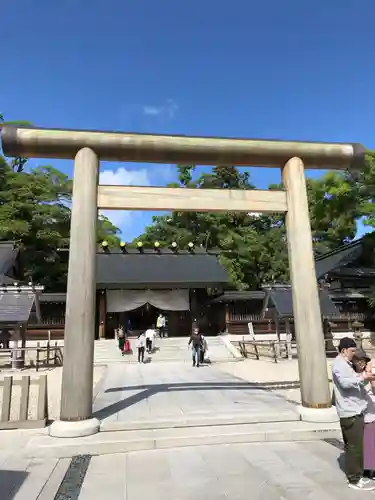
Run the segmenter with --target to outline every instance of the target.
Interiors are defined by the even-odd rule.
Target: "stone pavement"
[[[247,497],[256,500],[299,500],[304,497],[313,500],[350,500],[358,497],[358,493],[348,488],[339,464],[340,448],[322,441],[309,442],[246,444],[210,446],[136,452],[99,456],[82,456],[71,459],[39,459],[27,460],[0,456],[0,500],[93,500],[107,498],[113,500],[242,500]]]
[[[187,363],[166,362],[139,364],[118,363],[108,366],[94,402],[94,413],[102,422],[101,430],[155,428],[168,426],[202,425],[206,419],[207,424],[219,423],[240,423],[299,420],[295,405],[287,401],[283,397],[262,389],[230,374],[216,369],[215,365],[196,368]]]
[[[242,443],[316,440],[340,436],[337,424],[313,424],[300,421],[296,404],[288,401],[284,396],[221,371],[215,365],[196,368],[186,363],[167,362],[141,364],[115,363],[107,367],[104,378],[99,384],[97,395],[94,401],[94,415],[101,420],[100,433],[92,436],[68,439],[54,438],[44,435],[32,436],[18,453],[25,458],[68,458],[77,455],[98,455],[203,445]]]

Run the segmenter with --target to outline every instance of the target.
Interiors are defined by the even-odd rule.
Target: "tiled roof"
[[[151,287],[170,288],[183,285],[187,288],[222,286],[228,282],[228,275],[220,263],[216,255],[205,252],[198,249],[194,252],[182,251],[175,252],[164,249],[159,252],[154,250],[145,250],[141,252],[134,250],[126,252],[101,252],[97,254],[97,288],[113,287],[134,288],[147,286]]]
[[[293,308],[292,291],[290,287],[278,287],[271,289],[270,295],[270,300],[273,304],[279,316],[284,317],[293,317]],[[319,292],[321,311],[322,316],[330,316],[338,314],[338,310],[330,297],[328,292],[324,290]]]
[[[237,302],[236,301],[259,300],[263,300],[265,297],[265,291],[226,291],[221,295],[214,298],[210,301],[211,304],[214,303]]]
[[[0,279],[2,275],[7,275],[13,266],[16,260],[18,253],[18,249],[15,247],[13,242],[0,242]]]
[[[340,267],[344,266],[360,257],[362,250],[362,241],[358,240],[350,244],[342,246],[337,249],[333,251],[323,255],[315,259],[316,271],[317,279],[322,278],[326,274]]]
[[[40,294],[39,299],[41,303],[66,302],[66,293],[44,293]]]
[[[16,282],[17,281],[12,278],[3,274],[0,274],[0,286],[3,285],[10,285]]]

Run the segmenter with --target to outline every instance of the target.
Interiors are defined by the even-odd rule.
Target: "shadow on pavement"
[[[0,470],[0,498],[5,500],[10,500],[14,499],[17,493],[22,485],[26,479],[29,473],[24,471]]]
[[[119,387],[110,388],[104,391],[104,393],[111,393],[129,391],[141,391],[137,393],[94,412],[93,416],[100,420],[106,418],[134,405],[145,399],[147,399],[158,393],[171,393],[176,391],[180,392],[191,391],[218,391],[222,390],[227,391],[233,390],[254,391],[259,391],[271,393],[275,398],[287,403],[292,404],[294,403],[286,400],[283,396],[272,392],[272,388],[280,387],[280,383],[268,384],[266,388],[263,384],[259,383],[239,382],[203,382],[201,383],[197,382],[169,383]]]

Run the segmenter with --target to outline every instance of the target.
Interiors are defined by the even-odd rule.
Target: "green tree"
[[[367,151],[365,166],[363,170],[354,174],[358,187],[358,195],[360,202],[360,214],[362,217],[363,223],[371,229],[375,227],[375,155],[375,151]]]
[[[367,151],[366,160],[364,168],[360,171],[352,174],[356,181],[358,186],[360,205],[360,214],[364,225],[367,226],[371,234],[366,235],[364,239],[364,247],[366,252],[371,254],[370,262],[372,261],[375,239],[375,233],[372,232],[375,227],[375,151]],[[375,283],[370,291],[369,303],[371,307],[375,308]]]
[[[67,264],[67,254],[58,251],[58,249],[69,245],[70,220],[70,209],[72,182],[66,175],[50,166],[40,167],[27,171],[23,168],[16,167],[13,162],[8,162],[0,155],[0,240],[8,240],[17,242],[22,250],[22,264],[27,277],[51,290],[64,290],[66,286]],[[100,217],[98,223],[98,242],[106,239],[111,245],[119,242],[117,235],[119,231],[106,217]]]
[[[153,222],[138,239],[150,245],[157,240],[163,245],[167,245],[174,241],[186,248],[189,240],[208,249],[217,248],[220,252],[220,259],[228,272],[232,286],[239,289],[258,288],[264,283],[275,282],[284,282],[289,280],[286,234],[284,216],[276,214],[271,215],[228,212],[220,213],[172,212],[171,214],[153,217]],[[319,179],[308,179],[307,183],[314,248],[317,253],[323,253],[350,241],[356,236],[356,221],[360,215],[358,196],[358,183],[352,176],[346,173],[329,172]],[[241,172],[233,166],[222,166],[214,167],[211,172],[201,175],[194,180],[195,165],[178,165],[178,182],[169,186],[198,189],[254,189],[247,172]],[[281,189],[282,185],[269,185],[269,189]]]
[[[355,238],[357,230],[357,221],[361,214],[359,198],[359,188],[355,179],[348,172],[336,172],[330,171],[318,179],[308,179],[307,184],[313,240],[316,252],[321,254],[334,249],[344,244],[349,243]]]
[[[220,253],[220,260],[228,272],[231,285],[237,289],[259,288],[263,283],[276,280],[285,281],[288,275],[288,269],[285,239],[282,227],[282,218],[276,216],[270,217],[263,215],[258,216],[253,214],[232,212],[214,213],[186,212],[172,212],[171,214],[153,217],[153,222],[137,240],[142,240],[145,244],[152,245],[155,240],[166,246],[176,240],[180,248],[186,248],[190,240],[197,245],[207,249],[218,249]],[[206,189],[255,189],[250,181],[248,172],[242,172],[232,166],[222,166],[214,167],[210,173],[205,173],[193,181],[194,165],[177,165],[179,182],[169,185],[183,188]]]

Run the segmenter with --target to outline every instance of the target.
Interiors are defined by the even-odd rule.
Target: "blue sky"
[[[2,40],[0,93],[0,110],[7,120],[28,120],[39,126],[229,136],[360,142],[370,148],[375,148],[373,121],[375,114],[375,68],[370,59],[375,52],[374,0],[317,0],[263,0],[259,2],[248,0],[217,1],[211,0],[137,0],[62,0],[55,2],[44,0],[19,0],[2,4]],[[174,166],[106,163],[102,165],[102,182],[162,185],[175,179]],[[128,214],[111,212],[114,222],[122,227],[124,240],[134,238],[151,220],[151,213]],[[250,169],[253,182],[260,188],[280,179],[278,170]],[[36,160],[32,164],[50,163],[71,175],[72,162]]]

